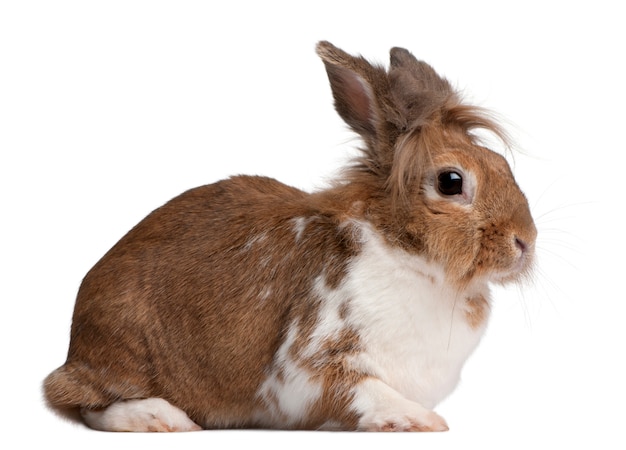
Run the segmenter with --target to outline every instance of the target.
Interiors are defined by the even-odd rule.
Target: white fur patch
[[[306,418],[309,408],[320,396],[322,392],[322,385],[311,380],[311,374],[304,368],[299,365],[292,355],[292,347],[298,335],[298,323],[292,323],[284,340],[275,356],[271,372],[260,388],[258,394],[265,404],[269,415],[262,413],[257,413],[255,419],[259,424],[271,427],[289,427]]]
[[[260,291],[259,295],[259,299],[262,301],[265,301],[270,298],[273,292],[271,287],[267,286],[266,286]]]
[[[134,431],[138,432],[159,431],[194,431],[202,429],[188,417],[186,413],[161,398],[149,398],[121,401],[115,403],[105,409],[96,411],[88,410],[81,411],[84,420],[91,428],[103,431]]]
[[[300,242],[303,237],[306,230],[310,223],[314,222],[320,218],[314,215],[313,216],[303,217],[295,217],[290,221],[294,224],[292,229],[295,234],[295,241]]]
[[[248,251],[250,250],[257,245],[262,244],[263,242],[267,240],[267,233],[264,232],[257,235],[252,236],[245,244],[243,248],[244,250]]]
[[[296,242],[300,241],[306,228],[307,224],[310,219],[311,218],[299,217],[298,217],[293,219],[294,224],[293,227],[294,232],[296,236],[295,237]]]
[[[302,355],[307,358],[314,357],[325,341],[335,339],[339,337],[339,333],[346,328],[346,321],[340,315],[340,307],[347,302],[344,297],[336,292],[326,288],[325,279],[323,276],[319,276],[314,283],[313,292],[322,300],[318,314],[316,326],[308,338],[308,343]]]
[[[485,328],[472,329],[465,318],[464,297],[480,293],[488,300],[488,288],[485,284],[460,293],[446,284],[443,269],[434,264],[419,257],[389,246],[367,225],[361,224],[363,248],[351,265],[348,277],[332,295],[341,297],[350,302],[349,314],[346,320],[359,333],[364,352],[356,357],[354,363],[373,374],[404,397],[427,408],[432,408],[450,393],[458,383],[462,366],[477,345]]]

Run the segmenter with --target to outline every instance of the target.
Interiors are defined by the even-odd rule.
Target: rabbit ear
[[[430,117],[432,113],[443,106],[447,100],[456,96],[455,92],[450,84],[446,79],[439,76],[431,66],[424,62],[418,60],[406,49],[396,47],[390,50],[390,67],[389,72],[390,88],[397,107],[402,110],[402,115],[409,124],[418,125]]]
[[[330,42],[322,41],[317,44],[317,52],[325,64],[333,95],[337,112],[352,129],[368,140],[375,137],[377,127],[382,117],[381,107],[379,103],[381,96],[381,90],[388,91],[388,83],[386,71],[380,67],[372,65],[362,57],[355,57],[334,46]]]
[[[391,49],[390,54],[390,76],[399,78],[399,82],[408,84],[414,92],[436,92],[447,95],[453,93],[453,89],[447,80],[439,76],[431,66],[424,62],[416,59],[410,52],[403,48],[396,47]]]
[[[499,138],[506,148],[512,148],[511,139],[508,135],[497,123],[491,113],[478,107],[463,104],[461,97],[446,79],[437,74],[435,70],[425,62],[418,60],[405,48],[391,48],[390,55],[389,83],[395,106],[410,128],[416,128],[424,124],[437,110],[445,115],[445,119],[448,123],[453,122],[468,134],[472,129],[481,128],[487,130]]]
[[[391,61],[388,73],[383,67],[371,64],[362,57],[350,55],[325,40],[317,44],[317,53],[324,62],[331,86],[337,112],[351,128],[365,138],[367,143],[381,142],[389,132],[389,125],[401,132],[421,125],[438,109],[442,107],[448,99],[456,99],[456,95],[448,81],[438,75],[430,65],[416,59],[410,52],[402,48],[393,48],[390,53]]]

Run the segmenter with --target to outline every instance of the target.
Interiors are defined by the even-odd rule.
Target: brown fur
[[[358,418],[349,408],[351,388],[370,375],[348,366],[347,359],[360,350],[358,332],[347,328],[337,337],[326,339],[315,358],[301,354],[319,317],[320,299],[312,294],[312,282],[322,274],[330,289],[340,285],[352,260],[360,251],[358,232],[349,220],[368,221],[389,244],[443,265],[450,283],[460,288],[478,277],[509,267],[515,251],[512,241],[517,237],[532,246],[535,232],[527,205],[503,157],[479,146],[472,130],[482,127],[505,139],[505,134],[480,110],[464,105],[447,81],[403,49],[392,49],[389,71],[343,52],[325,41],[317,49],[326,67],[338,113],[364,139],[362,153],[332,188],[311,195],[263,177],[235,177],[188,191],[153,212],[121,239],[87,274],[77,296],[67,362],[44,380],[45,396],[52,407],[100,409],[123,399],[160,397],[184,410],[192,420],[205,427],[255,427],[254,412],[266,407],[256,394],[271,367],[281,372],[274,358],[291,322],[300,324],[298,339],[289,352],[324,387],[322,397],[312,407],[307,421],[293,425],[297,428],[315,428],[330,420],[341,424],[344,429],[356,429]],[[429,199],[424,191],[437,168],[462,165],[476,173],[478,190],[472,208],[467,209],[445,199]],[[484,298],[467,298],[467,320],[470,327],[480,327],[489,309]],[[294,235],[295,218],[303,218],[304,231],[299,239]]]
[[[177,405],[182,405],[192,420],[202,424],[246,424],[257,389],[280,342],[284,324],[294,317],[310,317],[312,305],[302,300],[308,293],[311,273],[327,273],[327,280],[339,280],[354,246],[348,231],[337,230],[339,219],[324,213],[311,220],[307,246],[294,247],[291,217],[316,215],[314,205],[308,205],[306,194],[268,179],[240,177],[187,192],[150,215],[118,243],[87,275],[78,294],[67,363],[46,381],[46,392],[51,403],[61,407],[78,406],[98,409],[122,398],[162,397]],[[272,295],[264,301],[260,300],[260,286],[272,289]],[[84,377],[83,372],[90,377],[75,387],[67,384],[70,379]],[[220,230],[225,234],[216,240],[205,230]],[[243,265],[256,267],[255,273],[235,269]],[[266,240],[250,240],[269,230]],[[279,202],[282,208],[275,214],[269,214]],[[180,248],[185,248],[184,261],[180,259]],[[198,397],[197,392],[215,393]]]
[[[482,295],[478,295],[473,297],[469,297],[465,299],[465,305],[466,309],[465,313],[469,326],[475,329],[481,327],[485,323],[490,311],[490,306],[487,300]]]

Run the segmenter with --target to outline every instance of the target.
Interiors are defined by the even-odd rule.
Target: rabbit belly
[[[459,293],[445,286],[443,272],[433,264],[401,250],[391,248],[367,225],[359,224],[363,246],[360,254],[355,257],[343,282],[335,288],[330,288],[321,275],[314,282],[313,292],[319,300],[313,325],[297,319],[290,324],[283,342],[275,356],[272,369],[258,392],[267,409],[257,415],[257,421],[265,426],[282,427],[297,427],[312,420],[315,414],[320,427],[325,428],[324,417],[332,421],[336,415],[355,418],[364,417],[372,418],[372,409],[381,408],[371,400],[395,392],[384,404],[405,408],[410,404],[419,412],[417,422],[422,424],[431,420],[429,410],[452,391],[458,382],[462,365],[479,342],[484,326],[472,327],[468,322],[463,302],[470,293]],[[335,399],[334,404],[343,404],[344,411],[329,411],[331,402],[323,398],[343,392],[344,403]],[[431,428],[445,428],[444,423]]]

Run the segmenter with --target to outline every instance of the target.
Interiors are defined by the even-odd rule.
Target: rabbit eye
[[[442,195],[449,196],[459,195],[463,193],[463,180],[462,175],[455,171],[444,171],[438,175],[438,190]]]

